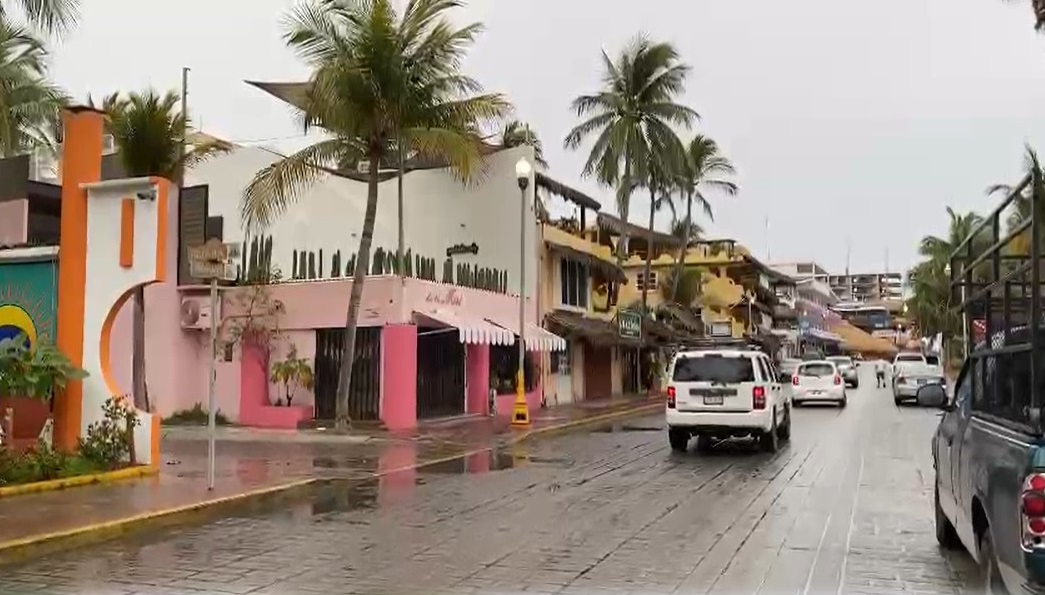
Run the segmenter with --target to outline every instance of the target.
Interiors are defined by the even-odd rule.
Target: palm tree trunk
[[[149,411],[149,403],[145,371],[145,320],[144,297],[144,286],[139,286],[134,291],[132,302],[133,309],[132,318],[132,399],[136,408],[143,411]]]
[[[651,269],[651,264],[653,249],[653,241],[652,234],[654,225],[655,203],[655,190],[651,187],[650,192],[651,203],[649,213],[649,221],[648,228],[650,233],[647,238],[647,251],[644,268],[644,280],[641,297],[642,295],[643,316],[648,310],[648,294]]]
[[[336,429],[344,431],[350,427],[351,421],[349,414],[349,397],[351,393],[352,370],[355,357],[357,326],[363,287],[370,260],[370,254],[376,217],[380,158],[380,149],[371,149],[367,202],[352,285],[343,338],[343,351],[341,360],[336,405]]]
[[[618,211],[623,222],[628,223],[630,202],[631,164],[630,156],[626,154],[623,175],[621,181],[621,187],[618,198]],[[625,259],[628,238],[626,233],[621,233],[618,240],[617,251],[618,261],[623,262]]]
[[[398,220],[397,255],[396,259],[397,265],[397,272],[400,276],[405,278],[405,244],[404,221],[404,176],[405,172],[403,142],[402,136],[400,135],[397,142],[398,152],[398,194],[397,198]]]
[[[683,245],[680,250],[676,265],[672,286],[671,296],[672,302],[677,302],[677,293],[681,275],[684,269],[684,262],[688,250],[692,225],[692,195],[687,195],[687,210],[686,215]],[[686,304],[687,308],[691,304]]]

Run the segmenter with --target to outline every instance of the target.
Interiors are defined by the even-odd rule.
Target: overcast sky
[[[693,70],[684,100],[703,116],[698,129],[716,139],[738,167],[741,193],[735,200],[714,196],[715,222],[702,222],[713,237],[733,237],[774,261],[816,260],[830,270],[844,270],[849,242],[853,271],[884,268],[905,269],[916,260],[916,241],[924,234],[945,232],[945,207],[987,209],[983,189],[993,182],[1018,180],[1024,141],[1045,148],[1045,37],[1035,36],[1028,6],[993,0],[642,0],[473,0],[460,18],[485,22],[487,29],[468,59],[467,70],[491,90],[506,93],[543,141],[552,177],[590,192],[612,210],[612,193],[579,175],[586,152],[562,150],[562,138],[577,120],[569,110],[570,99],[599,86],[600,47],[614,53],[638,32],[675,43]],[[83,0],[83,21],[56,49],[53,77],[76,97],[147,87],[178,89],[182,65],[191,68],[189,109],[207,132],[238,141],[254,141],[286,151],[302,143],[288,109],[242,80],[303,80],[308,72],[282,42],[280,21],[292,0],[178,0]],[[635,196],[632,219],[640,222],[649,202]]]

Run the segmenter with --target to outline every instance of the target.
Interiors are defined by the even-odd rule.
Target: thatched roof
[[[669,234],[648,229],[622,220],[616,217],[600,212],[597,217],[597,224],[602,230],[611,234],[626,235],[631,238],[638,238],[644,240],[651,240],[654,244],[658,244],[664,246],[677,246],[681,245],[681,240]]]
[[[546,190],[551,193],[559,196],[582,207],[599,211],[602,207],[601,203],[580,191],[555,180],[538,171],[535,175],[535,182],[537,186]]]

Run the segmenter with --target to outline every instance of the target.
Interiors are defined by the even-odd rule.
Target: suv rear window
[[[932,366],[936,366],[940,365],[940,361],[938,356],[933,355],[926,355],[925,358],[927,364]]]
[[[921,355],[917,354],[901,354],[896,357],[896,362],[920,362],[924,359]]]
[[[731,384],[756,381],[753,364],[749,357],[727,357],[715,355],[707,355],[705,356],[688,358],[683,356],[676,360],[673,376],[673,380],[677,382],[707,382]]]
[[[830,364],[822,363],[813,363],[811,364],[804,364],[799,367],[798,374],[800,376],[821,377],[832,376],[835,372],[834,368]]]

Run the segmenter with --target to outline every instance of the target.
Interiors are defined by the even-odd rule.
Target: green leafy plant
[[[42,342],[30,348],[25,334],[12,339],[0,341],[0,395],[33,398],[43,400],[49,399],[55,390],[63,389],[70,380],[78,380],[86,377],[87,373],[73,364],[54,345]]]
[[[271,377],[272,381],[283,386],[287,407],[291,406],[295,388],[310,390],[314,387],[314,377],[313,370],[305,359],[297,357],[297,347],[292,345],[285,360],[273,364]]]
[[[131,464],[135,464],[133,453],[133,430],[141,423],[136,408],[126,406],[120,397],[110,397],[103,406],[103,419],[89,424],[86,435],[79,440],[78,453],[86,459],[106,468],[113,468],[119,465],[129,456]]]
[[[163,419],[163,425],[206,425],[209,421],[209,411],[203,408],[202,404],[197,402],[192,408],[178,411]],[[215,413],[215,421],[216,425],[223,426],[231,425],[231,421],[219,409]]]
[[[5,486],[51,480],[95,473],[104,469],[97,464],[79,455],[72,455],[53,448],[41,440],[35,446],[21,453],[0,447],[0,486]]]

